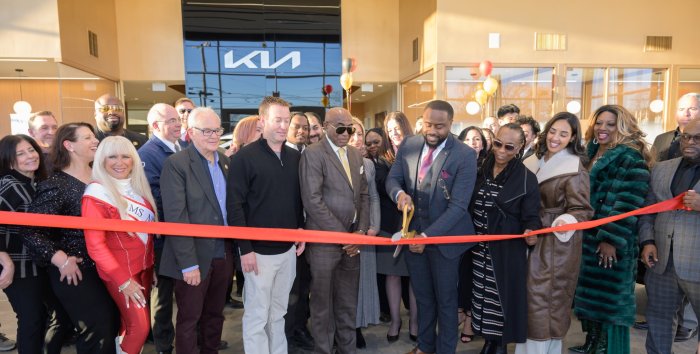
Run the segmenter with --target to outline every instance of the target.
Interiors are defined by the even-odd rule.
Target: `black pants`
[[[115,341],[119,326],[119,318],[116,306],[107,291],[95,268],[81,268],[82,278],[78,286],[68,285],[66,281],[60,282],[60,273],[56,267],[49,266],[49,278],[51,286],[59,301],[68,314],[73,324],[78,329],[78,336],[76,344],[76,350],[78,354],[88,353],[93,354],[101,353],[112,354],[116,352]]]
[[[296,275],[290,293],[287,313],[285,316],[285,332],[288,337],[292,335],[294,331],[305,327],[310,316],[309,305],[309,300],[311,276],[309,264],[305,257],[297,257],[296,270]]]
[[[173,309],[174,281],[172,278],[161,275],[157,275],[157,285],[152,288],[151,297],[151,324],[153,340],[155,345],[156,352],[162,352],[172,350],[175,336],[175,330],[173,322]],[[155,273],[159,274],[159,268],[162,251],[162,247],[155,248]]]
[[[473,281],[472,258],[472,254],[471,250],[467,250],[462,256],[459,267],[458,300],[459,309],[460,308],[466,313],[471,311],[471,304]]]
[[[39,268],[37,277],[17,278],[13,279],[13,283],[4,290],[13,309],[16,314],[18,327],[17,334],[17,347],[18,353],[43,353],[45,348],[46,354],[60,354],[64,341],[73,334],[73,326],[68,316],[58,302],[49,284],[48,276],[45,269]]]

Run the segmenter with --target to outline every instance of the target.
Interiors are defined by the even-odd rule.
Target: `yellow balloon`
[[[346,91],[350,89],[352,85],[353,81],[352,74],[350,73],[345,73],[340,76],[340,83],[341,85]]]
[[[483,83],[483,87],[484,91],[490,95],[494,94],[498,88],[498,82],[495,78],[488,77]]]
[[[323,98],[322,96],[321,102],[323,107],[328,107],[329,105],[329,98],[325,96]]]
[[[488,100],[488,95],[486,91],[484,90],[479,90],[475,92],[474,97],[475,101],[479,103],[481,106],[485,105]]]

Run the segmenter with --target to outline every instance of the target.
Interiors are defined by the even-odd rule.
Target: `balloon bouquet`
[[[350,90],[352,86],[353,80],[352,74],[357,68],[357,62],[355,58],[347,58],[342,61],[342,67],[343,73],[340,77],[340,83],[346,94],[347,108],[349,112],[351,109],[351,103]]]
[[[473,115],[479,113],[484,105],[488,102],[489,98],[497,91],[499,85],[497,80],[490,76],[493,68],[492,62],[488,60],[483,60],[478,67],[478,73],[473,72],[473,76],[480,74],[480,76],[486,76],[486,78],[483,82],[481,87],[474,94],[474,101],[468,102],[466,107],[467,113]]]

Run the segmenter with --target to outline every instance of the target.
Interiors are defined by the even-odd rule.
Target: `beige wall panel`
[[[117,31],[114,0],[59,0],[58,5],[62,59],[64,63],[91,73],[114,80],[119,79],[119,64],[117,40]],[[98,58],[90,55],[89,51],[88,30],[96,33],[98,37]]]
[[[437,10],[437,0],[400,0],[399,5],[399,76],[400,80],[405,80],[415,75],[423,72],[436,65],[438,52],[437,43],[437,39],[438,33],[436,8]],[[418,61],[413,62],[413,40],[418,37],[419,49]]]
[[[180,0],[160,0],[154,1],[132,0],[116,0],[117,33],[119,50],[119,65],[120,79],[124,81],[137,80],[153,81],[164,80],[184,80],[184,55],[181,4]]]
[[[399,80],[398,62],[399,46],[399,0],[350,0],[341,2],[342,44],[342,58],[354,57],[358,64],[358,70],[352,74],[355,82],[395,82]]]
[[[94,101],[101,95],[108,93],[116,96],[116,86],[114,82],[106,80],[63,80],[61,84],[62,106],[63,111],[64,123],[71,122],[87,122],[94,125]]]
[[[577,0],[569,1],[547,0],[523,1],[495,0],[490,1],[438,0],[438,25],[439,61],[444,63],[475,62],[488,59],[496,63],[558,63],[581,64],[696,64],[700,55],[700,48],[697,44],[697,31],[692,29],[692,24],[697,22],[697,15],[700,11],[700,2],[696,0],[671,0],[661,3],[601,0]],[[568,37],[568,51],[534,51],[534,32],[553,33],[565,33]],[[644,53],[643,46],[647,35],[673,36],[673,51],[659,53]],[[501,34],[501,49],[488,49],[488,32],[497,32]]]
[[[0,12],[0,45],[1,51],[0,56],[12,58],[59,58],[61,54],[59,34],[59,25],[57,0],[24,0],[20,1],[5,1]]]
[[[363,102],[364,113],[360,116],[358,116],[366,126],[367,129],[375,127],[375,114],[383,112],[391,112],[397,110],[397,93],[395,88],[370,100]]]

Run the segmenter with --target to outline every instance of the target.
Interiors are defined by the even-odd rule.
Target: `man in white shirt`
[[[309,132],[309,121],[307,117],[301,112],[292,112],[291,122],[289,126],[285,145],[286,145],[302,153],[305,147],[308,142]]]

